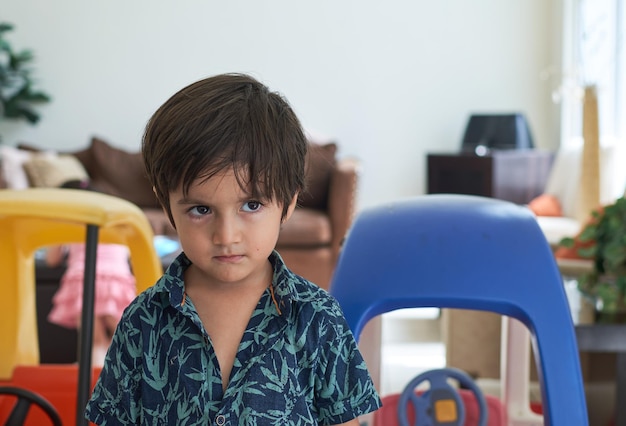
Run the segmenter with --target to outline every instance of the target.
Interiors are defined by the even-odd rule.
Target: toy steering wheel
[[[12,395],[17,397],[17,401],[6,421],[6,425],[23,425],[30,409],[33,403],[41,408],[51,421],[54,426],[62,426],[61,418],[55,408],[45,399],[41,396],[29,390],[15,387],[0,387],[0,395]]]
[[[443,368],[427,371],[415,377],[405,388],[400,396],[398,404],[398,418],[400,426],[435,426],[441,425],[452,426],[463,426],[465,419],[465,407],[459,394],[455,388],[448,383],[447,378],[456,379],[461,385],[469,389],[475,395],[479,410],[479,417],[478,426],[486,426],[488,414],[486,400],[482,392],[468,374],[458,369],[450,368]],[[413,406],[416,414],[416,422],[412,425],[408,421],[407,408],[409,400]],[[430,382],[430,388],[421,394],[415,393],[415,388],[424,381]]]

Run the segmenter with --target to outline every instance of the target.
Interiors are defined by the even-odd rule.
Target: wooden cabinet
[[[496,198],[520,204],[526,204],[539,195],[543,193],[554,157],[552,152],[537,150],[500,150],[481,156],[471,153],[432,153],[427,156],[427,194],[446,193],[477,195]]]

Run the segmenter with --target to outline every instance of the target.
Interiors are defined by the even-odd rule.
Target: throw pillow
[[[149,207],[160,208],[149,181],[145,173],[141,152],[132,153],[115,147],[100,138],[93,137],[88,153],[82,151],[80,155],[91,178],[92,185],[98,190],[130,201],[141,207]]]
[[[41,152],[32,154],[30,159],[23,164],[24,169],[28,176],[31,186],[36,187],[58,187],[65,182],[71,180],[79,180],[83,181],[89,179],[87,172],[77,158],[71,155],[59,155],[49,152]]]
[[[306,188],[299,196],[298,202],[299,206],[321,210],[326,210],[328,201],[329,189],[332,172],[336,165],[336,159],[337,143],[318,144],[314,143],[309,143],[307,155],[305,162],[306,184]]]
[[[2,179],[5,183],[8,189],[27,189],[29,186],[29,182],[28,177],[23,167],[24,163],[29,160],[31,156],[31,152],[14,147],[0,144],[0,161],[2,164]]]
[[[90,147],[88,147],[79,151],[61,151],[57,154],[66,154],[75,156],[81,163],[87,172],[92,168],[92,163]],[[33,144],[26,142],[21,142],[17,144],[17,148],[21,150],[27,151],[33,153],[42,152],[47,151]]]

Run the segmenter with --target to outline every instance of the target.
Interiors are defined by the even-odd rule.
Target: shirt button
[[[222,426],[225,425],[226,421],[226,417],[223,415],[218,415],[215,420],[215,421],[218,426]]]

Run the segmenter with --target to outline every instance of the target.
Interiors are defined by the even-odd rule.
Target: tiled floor
[[[401,392],[411,379],[424,371],[445,366],[445,346],[441,340],[440,325],[438,318],[439,314],[438,310],[426,309],[407,309],[383,315],[382,330],[381,376],[380,391],[382,395]]]
[[[441,368],[445,366],[445,346],[439,342],[422,342],[418,343],[387,343],[383,346],[382,357],[381,382],[381,394],[384,395],[402,392],[407,383],[413,378],[424,371],[437,368]]]
[[[380,387],[381,396],[402,392],[404,388],[415,376],[424,371],[445,366],[445,346],[441,338],[440,325],[437,314],[432,311],[405,310],[383,315],[382,324],[382,337]],[[615,384],[609,381],[586,384],[589,421],[590,426],[606,426],[612,424],[613,408],[615,397]],[[479,383],[484,392],[498,396],[500,391],[497,381],[484,380]],[[539,391],[537,383],[531,383],[531,399],[538,399]]]

